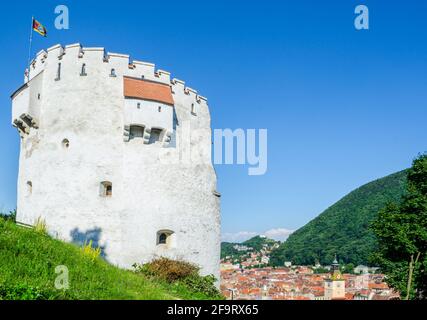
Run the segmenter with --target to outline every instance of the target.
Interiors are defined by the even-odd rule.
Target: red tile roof
[[[384,290],[389,289],[388,285],[385,283],[369,283],[369,289],[382,289]]]
[[[345,299],[348,300],[353,300],[354,298],[354,294],[350,293],[345,293]]]
[[[124,96],[132,98],[140,98],[140,99],[156,101],[171,105],[174,105],[174,101],[172,95],[171,89],[169,85],[150,81],[132,78],[128,77],[124,77]]]

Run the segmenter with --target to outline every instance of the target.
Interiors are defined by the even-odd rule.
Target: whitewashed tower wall
[[[74,44],[64,47],[57,45],[38,53],[30,68],[30,79],[12,95],[12,122],[21,136],[18,185],[17,221],[23,224],[33,225],[39,217],[45,220],[50,233],[61,239],[79,244],[91,239],[102,248],[105,258],[111,263],[127,268],[136,263],[146,262],[157,256],[165,256],[189,261],[200,266],[203,274],[219,275],[220,227],[220,200],[216,188],[216,175],[211,162],[211,137],[210,114],[206,99],[177,79],[171,79],[168,72],[155,69],[154,64],[138,61],[130,61],[128,55],[106,53],[103,48],[86,48]],[[167,236],[166,243],[158,237],[163,234]],[[105,189],[108,183],[112,183],[112,190]],[[160,132],[156,140],[156,132]]]

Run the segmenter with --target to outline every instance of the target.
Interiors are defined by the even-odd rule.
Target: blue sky
[[[268,173],[262,176],[248,176],[246,166],[216,166],[222,198],[222,226],[227,239],[241,239],[257,233],[284,235],[287,231],[299,228],[350,191],[367,182],[410,166],[412,159],[420,152],[427,151],[427,1],[344,0],[330,1],[160,1],[123,1],[118,2],[78,1],[51,1],[5,2],[1,4],[0,58],[2,70],[0,100],[0,207],[6,210],[15,208],[19,137],[10,124],[10,94],[23,82],[23,71],[27,62],[29,29],[32,15],[46,25],[49,33],[47,40],[35,35],[33,53],[57,43],[67,44],[79,42],[86,46],[104,46],[108,51],[128,53],[132,58],[156,63],[157,67],[168,71],[209,98],[213,128],[268,128]],[[368,5],[370,12],[370,30],[358,31],[354,28],[354,8],[360,4]],[[54,8],[61,3],[67,5],[70,12],[70,30],[54,29]]]

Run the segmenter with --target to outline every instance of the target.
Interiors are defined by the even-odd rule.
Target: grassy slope
[[[100,258],[93,261],[82,253],[80,249],[74,245],[65,243],[29,229],[20,227],[10,222],[6,222],[0,219],[0,285],[14,287],[23,285],[32,287],[43,293],[43,296],[52,299],[178,299],[210,299],[203,294],[192,292],[182,285],[174,285],[146,279],[141,275],[112,266]],[[54,268],[59,265],[64,265],[68,267],[70,289],[65,291],[56,290],[53,285],[57,275]]]
[[[406,171],[402,171],[371,182],[351,192],[307,224],[292,234],[272,255],[272,263],[276,265],[283,265],[283,261],[290,260],[297,264],[313,264],[317,258],[323,265],[331,262],[336,253],[340,260],[346,263],[367,264],[369,255],[375,246],[375,237],[369,229],[370,222],[377,216],[378,212],[388,201],[398,201],[405,191]]]

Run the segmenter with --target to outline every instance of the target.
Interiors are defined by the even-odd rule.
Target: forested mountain
[[[330,264],[336,254],[342,263],[369,264],[368,257],[376,247],[375,237],[369,227],[371,223],[377,216],[379,211],[390,201],[398,201],[405,192],[406,180],[406,170],[405,170],[371,182],[358,188],[344,197],[307,224],[293,233],[280,247],[272,252],[270,261],[271,265],[282,266],[285,261],[291,261],[295,264],[304,265],[312,265],[317,260],[322,264]]]

